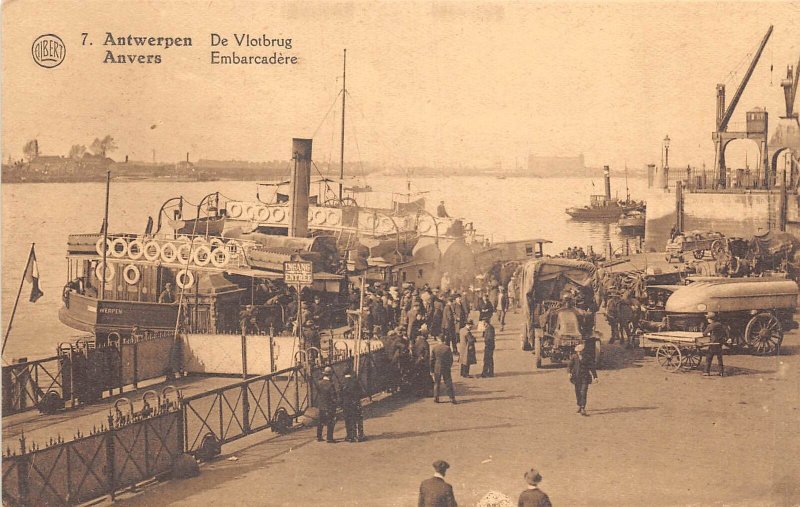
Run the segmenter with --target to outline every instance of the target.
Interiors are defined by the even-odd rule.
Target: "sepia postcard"
[[[277,0],[7,0],[1,4],[2,230],[2,505],[480,506],[800,506],[800,102],[800,2],[633,2]]]

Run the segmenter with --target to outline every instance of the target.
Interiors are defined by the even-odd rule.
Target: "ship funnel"
[[[312,147],[312,139],[304,139],[294,138],[292,148],[293,167],[291,174],[290,201],[291,211],[288,235],[294,237],[308,237],[308,218]]]
[[[611,194],[610,171],[610,167],[607,165],[605,165],[603,171],[605,186],[605,198],[608,202],[611,198]]]

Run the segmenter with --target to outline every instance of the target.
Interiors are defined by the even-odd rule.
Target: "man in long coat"
[[[442,318],[442,340],[446,345],[451,346],[454,352],[457,350],[457,342],[456,338],[457,320],[455,305],[452,298],[448,298],[444,306]]]
[[[430,356],[430,370],[434,377],[434,402],[439,404],[439,387],[442,380],[445,382],[451,402],[455,404],[456,400],[452,381],[451,370],[453,363],[453,356],[450,347],[438,340],[431,349]]]
[[[438,460],[433,463],[435,472],[433,477],[425,480],[421,483],[419,491],[418,507],[457,507],[452,486],[444,480],[446,472],[449,467],[448,463],[442,460]]]
[[[460,365],[460,371],[461,377],[470,378],[469,371],[470,365],[478,363],[477,362],[475,347],[475,339],[471,332],[473,322],[472,320],[468,320],[465,326],[460,331],[459,347]]]

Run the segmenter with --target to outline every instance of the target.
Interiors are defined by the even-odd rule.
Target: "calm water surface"
[[[24,287],[4,357],[39,357],[53,354],[58,343],[80,334],[60,323],[57,315],[61,302],[61,292],[67,276],[66,247],[68,234],[99,232],[102,224],[104,199],[104,183],[56,184],[2,184],[2,319],[5,332],[31,242],[35,242],[42,288],[45,294],[35,305],[28,302],[29,286]],[[554,254],[571,245],[592,246],[602,251],[602,245],[609,240],[618,246],[620,238],[613,224],[578,223],[570,220],[563,210],[568,206],[588,204],[588,194],[602,193],[602,181],[578,178],[530,178],[451,177],[442,179],[414,178],[411,190],[425,190],[429,211],[434,212],[439,201],[444,200],[451,216],[466,217],[480,231],[497,241],[542,237],[554,241],[545,251]],[[255,182],[198,182],[186,183],[139,181],[111,182],[109,231],[143,232],[149,215],[156,215],[162,203],[168,198],[181,195],[195,204],[206,194],[217,191],[233,199],[255,199]],[[377,192],[388,192],[405,192],[406,180],[402,178],[372,177],[368,182]],[[633,198],[644,197],[646,180],[632,178],[629,182]],[[624,196],[624,185],[621,178],[612,182]]]

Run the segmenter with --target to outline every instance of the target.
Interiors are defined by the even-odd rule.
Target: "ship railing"
[[[190,453],[196,453],[210,436],[221,445],[232,442],[250,434],[266,429],[281,433],[287,430],[304,415],[307,409],[316,403],[316,387],[323,374],[323,368],[330,365],[333,369],[333,380],[341,389],[345,369],[354,369],[365,397],[370,397],[393,387],[394,378],[390,373],[390,362],[380,346],[373,349],[367,344],[364,351],[356,357],[350,349],[345,350],[341,344],[334,346],[338,353],[328,357],[322,355],[317,361],[302,360],[303,354],[298,354],[299,364],[276,372],[251,378],[220,388],[181,399],[185,415],[183,421],[184,449]]]

